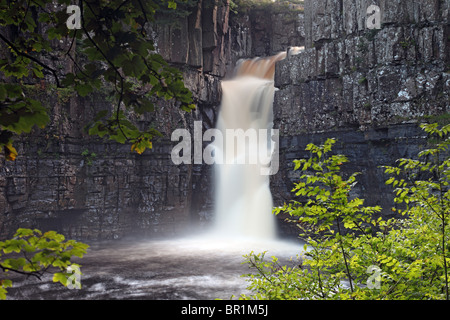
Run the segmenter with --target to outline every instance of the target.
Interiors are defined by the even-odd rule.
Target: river
[[[8,299],[57,300],[101,300],[122,299],[173,300],[197,300],[230,299],[233,295],[238,296],[243,293],[249,293],[246,289],[248,282],[240,275],[251,272],[247,264],[243,264],[243,255],[252,251],[257,252],[268,251],[267,256],[275,255],[287,264],[296,263],[297,255],[301,250],[301,244],[283,241],[262,241],[238,238],[230,239],[204,236],[171,239],[149,240],[124,240],[108,242],[91,242],[87,253],[83,258],[75,261],[81,265],[81,289],[69,289],[58,283],[53,283],[51,274],[44,276],[41,280],[31,277],[13,275],[13,288],[8,288]]]

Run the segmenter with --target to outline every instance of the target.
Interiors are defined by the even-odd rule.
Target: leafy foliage
[[[450,124],[439,128],[436,123],[421,126],[433,143],[431,147],[419,153],[418,160],[399,159],[396,167],[383,167],[390,176],[386,183],[395,187],[395,203],[403,209],[396,209],[403,217],[386,220],[373,217],[381,208],[363,206],[364,200],[350,197],[350,192],[356,181],[356,173],[345,179],[340,175],[340,166],[348,160],[342,155],[329,155],[335,140],[330,139],[320,146],[310,144],[307,148],[311,154],[310,159],[295,160],[295,169],[305,172],[293,190],[297,196],[305,196],[305,201],[294,201],[274,210],[275,213],[288,212],[305,231],[303,236],[307,243],[302,254],[300,265],[291,267],[280,266],[274,256],[271,261],[264,260],[264,253],[246,255],[246,262],[259,272],[247,275],[254,295],[250,296],[241,295],[241,299],[448,299],[448,270],[450,259],[450,238],[449,234],[450,210],[450,161],[448,155]]]
[[[427,133],[433,146],[420,152],[417,160],[407,159],[398,159],[398,167],[384,167],[391,177],[386,183],[392,185],[396,194],[395,202],[402,205],[406,208],[397,211],[408,218],[404,221],[403,232],[396,234],[397,238],[404,239],[410,244],[412,251],[404,250],[415,259],[414,263],[421,264],[420,268],[409,270],[408,275],[413,274],[421,277],[419,284],[424,286],[428,298],[438,299],[444,296],[448,301],[449,297],[448,269],[450,260],[449,226],[450,218],[450,160],[448,156],[450,125],[445,125],[440,129],[437,124],[422,125],[423,130]],[[425,286],[426,282],[433,285]]]
[[[41,231],[21,228],[17,230],[13,238],[4,241],[0,241],[0,267],[6,276],[10,272],[19,273],[28,276],[33,276],[40,279],[44,274],[50,270],[56,270],[60,272],[54,272],[53,281],[58,282],[66,286],[69,284],[68,280],[72,274],[68,271],[69,267],[80,266],[70,261],[74,257],[83,257],[89,245],[73,240],[66,241],[64,236],[53,231],[42,233]],[[12,281],[8,279],[0,279],[0,299],[6,299],[7,288],[12,286]],[[1,256],[9,257],[8,259]]]
[[[0,148],[3,146],[7,160],[14,160],[17,154],[12,145],[14,135],[30,132],[34,126],[43,127],[49,122],[48,110],[41,102],[27,97],[23,89],[24,83],[31,81],[53,81],[57,87],[74,88],[79,96],[83,97],[93,93],[100,88],[111,88],[110,96],[115,100],[114,110],[105,110],[98,113],[87,127],[90,134],[108,138],[121,143],[130,143],[133,151],[140,153],[152,146],[151,139],[160,134],[151,128],[140,130],[129,119],[130,114],[140,115],[154,110],[154,99],[176,100],[180,108],[186,111],[194,109],[191,92],[184,86],[181,72],[167,63],[155,50],[154,44],[148,32],[156,12],[160,7],[172,10],[183,4],[188,0],[153,0],[149,1],[133,0],[92,1],[84,0],[77,1],[81,11],[81,29],[69,29],[66,23],[70,15],[65,11],[72,2],[68,0],[42,0],[36,1],[14,0],[0,3],[0,41],[4,43],[8,51],[0,62],[0,71],[3,75],[4,83],[0,83]],[[40,59],[49,54],[54,60],[58,57],[51,42],[66,40],[70,45],[67,52],[58,54],[60,59],[71,59],[75,67],[74,72],[65,73]],[[77,57],[73,52],[76,46]],[[41,30],[47,30],[44,35]]]

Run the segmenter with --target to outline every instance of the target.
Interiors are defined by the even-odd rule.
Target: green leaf
[[[3,279],[5,280],[0,280],[0,300],[5,300],[7,296],[6,297],[7,292],[6,288],[11,287],[12,287],[12,281],[7,279]]]
[[[42,67],[38,68],[40,67],[36,67],[32,69],[34,75],[38,78],[44,78],[44,75],[42,71]]]
[[[87,95],[93,91],[93,87],[91,85],[84,83],[78,83],[75,87],[78,94],[83,97],[87,96]]]
[[[26,265],[27,262],[25,258],[18,258],[16,259],[5,259],[2,263],[3,266],[9,268],[16,270],[21,270],[24,265]],[[16,251],[19,252],[21,251]]]
[[[150,149],[152,148],[152,142],[147,139],[143,138],[145,139],[141,139],[134,143],[131,147],[131,151],[134,151],[138,153],[138,154],[142,154],[147,148]]]
[[[37,231],[33,230],[24,228],[19,228],[16,232],[14,236],[15,237],[27,237],[32,235]]]
[[[61,242],[65,240],[65,239],[64,235],[58,233],[54,231],[48,231],[43,234],[43,237],[47,239],[54,240],[57,242]]]
[[[6,91],[9,98],[13,99],[22,97],[23,93],[22,88],[20,85],[12,84],[6,83],[8,84],[4,84],[3,86]]]
[[[58,272],[53,275],[53,282],[60,282],[62,285],[67,286],[68,282],[68,276],[70,276],[66,273],[64,273]]]
[[[75,81],[75,75],[72,73],[67,73],[65,77],[61,82],[62,85],[67,87],[73,85]]]
[[[12,240],[7,240],[4,242],[4,246],[3,249],[4,253],[8,253],[15,252],[20,253],[23,242],[24,244],[23,240],[11,239]]]
[[[171,9],[176,9],[177,7],[177,3],[175,1],[171,0],[169,0],[168,3],[168,8]]]
[[[0,284],[3,288],[12,287],[12,281],[8,279],[3,279],[5,280],[0,280]]]
[[[96,114],[94,118],[94,122],[98,121],[103,118],[107,116],[108,112],[108,110],[104,110],[100,111]]]
[[[8,143],[4,145],[5,156],[6,160],[11,161],[15,161],[15,160],[18,155],[18,154],[17,150],[13,147],[11,143]]]
[[[146,69],[146,67],[141,57],[137,55],[135,55],[132,60],[132,63],[131,61],[133,68],[132,68],[134,76],[139,77]]]
[[[151,112],[154,111],[154,106],[153,102],[148,99],[139,99],[137,104],[134,109],[139,114],[143,114],[147,112]]]
[[[396,178],[392,177],[386,181],[386,183],[387,185],[391,184],[396,180],[394,179]]]

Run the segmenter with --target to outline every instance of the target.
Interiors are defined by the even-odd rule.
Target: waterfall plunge
[[[271,240],[276,238],[276,221],[272,211],[273,204],[269,184],[269,175],[263,175],[262,171],[268,164],[260,160],[269,158],[274,150],[274,144],[271,138],[271,131],[273,124],[274,72],[276,62],[285,58],[286,52],[267,58],[258,58],[251,60],[246,60],[238,64],[234,79],[222,82],[222,88],[223,96],[216,129],[221,130],[224,140],[220,147],[216,147],[216,153],[220,154],[224,160],[222,164],[216,164],[215,170],[216,178],[215,184],[216,188],[216,231],[227,236],[237,236],[257,238]],[[228,132],[236,132],[236,130],[255,133],[257,140],[248,138],[240,144],[236,143],[234,148],[225,148],[230,138]],[[266,135],[260,135],[260,133],[265,131]],[[248,160],[257,158],[256,162]]]

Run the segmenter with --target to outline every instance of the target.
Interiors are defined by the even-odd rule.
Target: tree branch
[[[128,0],[126,0],[122,2],[114,11],[116,13],[119,9],[120,11],[120,8],[126,4],[126,3],[130,1]]]
[[[11,271],[20,274],[29,276],[33,276],[40,280],[41,280],[42,274],[36,271],[34,272],[28,272],[17,270],[12,268],[6,267],[0,264],[1,269],[4,271]]]
[[[346,270],[350,286],[351,291],[352,293],[354,292],[351,274],[349,268],[343,244],[341,239],[338,239],[339,243],[342,253],[344,260]],[[338,216],[337,218],[336,216],[336,220],[339,234],[342,236],[339,220]],[[354,297],[351,298],[354,300]]]
[[[56,84],[58,88],[62,88],[61,87],[60,83],[56,70],[52,68],[30,55],[19,50],[14,44],[1,34],[0,35],[0,39],[4,41],[7,44],[19,55],[27,58],[31,60],[41,66],[45,69],[50,71],[53,75],[55,78]]]
[[[75,59],[71,56],[70,51],[71,51],[76,38],[77,29],[74,30],[74,35],[71,42],[70,46],[66,52],[66,56],[68,56],[70,60],[74,63],[75,66],[85,77],[90,78],[91,78],[90,76],[85,73],[83,69],[79,66]],[[81,78],[77,76],[79,79]]]
[[[141,32],[142,36],[145,36],[145,26],[149,21],[144,8],[140,0],[138,0],[139,5],[141,9],[145,19],[144,23],[141,26]]]
[[[126,139],[126,140],[130,140],[128,138],[123,131],[119,119],[119,113],[121,108],[121,104],[123,99],[124,79],[117,67],[114,64],[106,55],[92,38],[89,33],[85,26],[85,22],[83,14],[81,14],[82,26],[82,28],[85,34],[89,40],[103,57],[107,63],[111,66],[120,79],[120,83],[121,87],[120,86],[119,100],[117,104],[117,108],[116,113],[117,113],[116,120],[119,129]],[[83,0],[80,0],[80,11],[83,12]],[[90,10],[92,11],[91,7]]]

